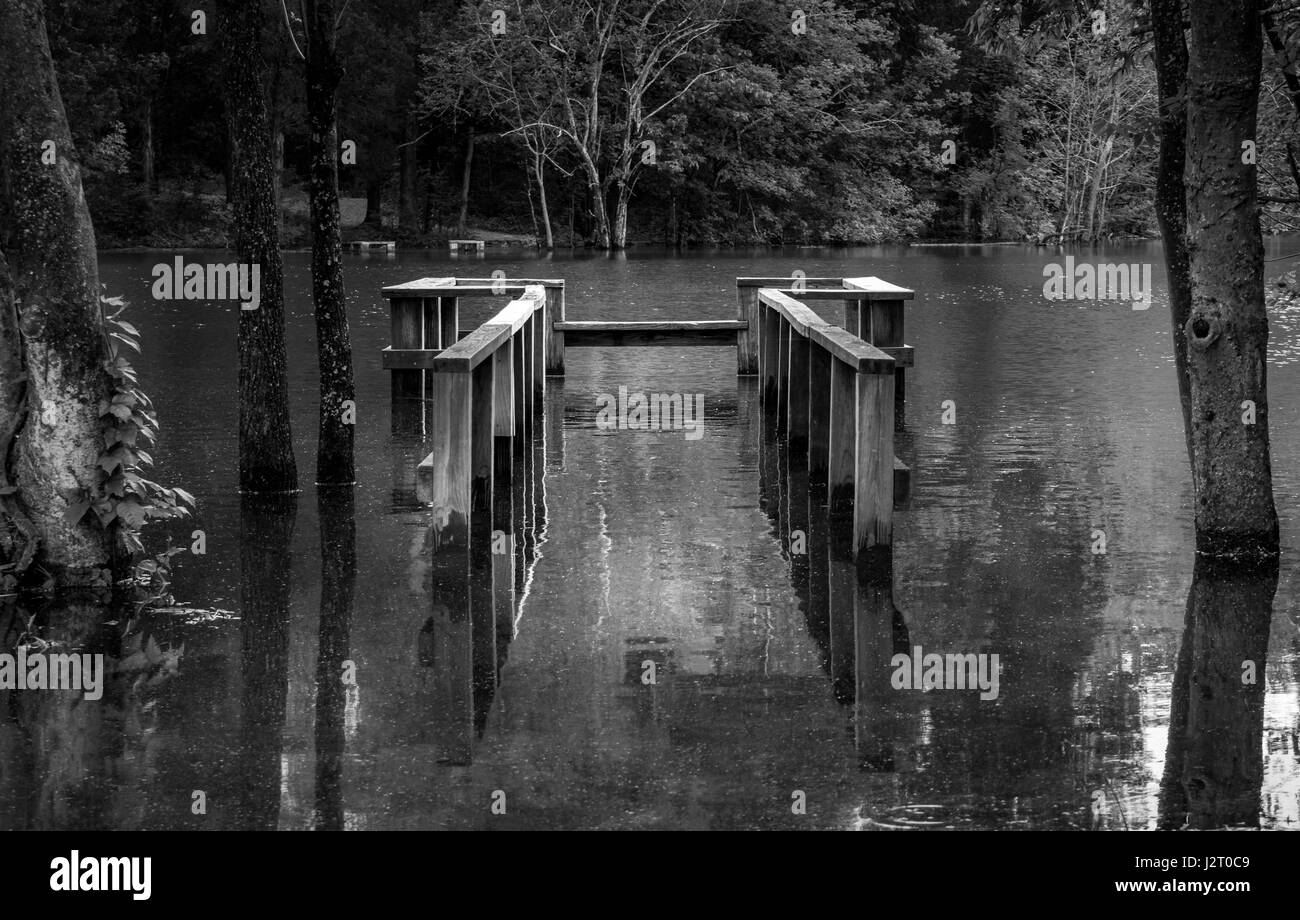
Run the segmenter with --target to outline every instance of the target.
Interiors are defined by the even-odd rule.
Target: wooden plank
[[[546,323],[547,336],[546,363],[545,369],[546,375],[564,377],[565,371],[564,353],[565,349],[565,333],[556,326],[565,322],[565,292],[562,282],[559,287],[545,287],[547,325]]]
[[[516,298],[525,292],[527,286],[524,282],[513,281],[493,284],[471,284],[457,283],[454,287],[454,297],[475,298],[507,297]]]
[[[622,332],[661,332],[669,334],[675,332],[689,333],[713,331],[737,332],[745,328],[745,323],[735,320],[684,321],[678,320],[661,320],[657,321],[637,321],[621,322],[599,321],[567,321],[556,324],[559,329],[567,333],[577,333],[601,331]]]
[[[868,343],[835,326],[809,327],[809,338],[814,344],[826,349],[838,362],[846,364],[856,372],[873,373],[882,373],[894,370],[895,365],[893,359]]]
[[[792,331],[789,322],[776,310],[779,317],[778,342],[776,429],[778,436],[784,436],[787,430],[788,414],[789,366],[789,344]]]
[[[856,465],[857,409],[856,371],[842,361],[831,361],[830,414],[828,458],[828,507],[830,516],[835,519],[851,518],[854,498],[854,480],[857,473]]]
[[[458,290],[464,287],[480,287],[489,288],[503,282],[508,285],[541,286],[547,289],[563,289],[565,285],[565,279],[507,278],[459,277],[454,280],[457,286]]]
[[[493,353],[494,377],[494,435],[501,438],[511,438],[514,434],[513,355],[514,337],[508,336],[505,340]]]
[[[796,278],[792,276],[769,276],[765,277],[737,277],[737,287],[749,287],[783,289],[794,289],[802,287],[843,287],[843,279],[838,277]]]
[[[421,315],[424,349],[439,350],[445,348],[439,327],[439,300],[435,298],[421,298]],[[427,368],[428,372],[423,375],[423,393],[425,400],[433,399],[434,381],[431,362]],[[453,344],[449,342],[445,345]]]
[[[577,322],[567,321],[558,325],[566,348],[585,347],[691,347],[696,346],[721,347],[735,344],[740,325],[737,321],[671,321],[618,323],[602,322]]]
[[[456,373],[469,373],[490,357],[492,354],[511,333],[511,327],[504,325],[484,325],[470,333],[450,348],[443,350],[434,361],[434,372],[439,374]]]
[[[853,303],[863,303],[881,299],[882,295],[871,291],[850,290],[840,286],[821,288],[798,288],[777,285],[769,288],[800,302],[819,301],[847,301]],[[899,295],[889,295],[894,297]]]
[[[744,328],[737,330],[737,344],[738,376],[756,375],[758,371],[758,354],[760,331],[758,313],[760,308],[756,288],[738,288],[737,320],[744,324]]]
[[[525,361],[526,343],[523,325],[513,334],[511,347],[512,359],[512,391],[514,411],[513,449],[516,460],[520,460],[525,456],[527,431],[525,405],[526,371]],[[522,467],[515,477],[518,482],[523,482]]]
[[[452,347],[444,350],[434,362],[434,371],[440,373],[467,373],[489,358],[494,351],[510,336],[529,322],[539,304],[544,296],[540,288],[534,288],[534,294],[511,303],[486,323],[462,338]]]
[[[830,434],[830,398],[832,357],[825,349],[814,346],[810,348],[809,363],[809,387],[808,462],[810,491],[818,503],[825,504],[827,500],[826,490],[829,456]]]
[[[809,340],[803,335],[791,334],[789,344],[789,367],[787,395],[787,435],[791,468],[802,471],[807,468],[809,421]],[[803,507],[804,503],[800,495],[797,505]]]
[[[431,369],[434,365],[434,361],[441,352],[437,349],[395,349],[391,348],[384,348],[381,354],[382,368],[389,370],[414,370]]]
[[[537,334],[537,324],[533,313],[521,329],[525,351],[524,360],[524,396],[523,411],[525,416],[526,440],[529,450],[531,450],[534,434],[534,416],[536,409],[536,396],[535,381],[538,370],[536,359],[535,338]]]
[[[761,401],[765,414],[775,415],[777,406],[779,363],[780,327],[782,321],[780,315],[775,309],[762,305],[760,300],[760,308],[762,328],[760,342],[762,350]]]
[[[873,547],[892,545],[892,519],[894,499],[894,378],[892,373],[858,373],[856,377],[857,417],[853,520],[855,554],[860,555]]]
[[[787,322],[801,335],[808,335],[809,328],[828,325],[822,317],[810,308],[789,296],[770,288],[758,290],[759,299],[765,304],[777,310]]]
[[[382,289],[383,296],[390,298],[416,298],[430,296],[438,296],[443,289],[455,285],[456,279],[452,277],[429,277],[401,284],[387,286]]]
[[[471,460],[471,507],[476,516],[481,513],[489,519],[493,492],[494,408],[495,389],[494,374],[496,364],[494,360],[482,362],[472,373],[471,404],[472,429]]]
[[[532,314],[533,332],[533,363],[532,382],[534,390],[534,411],[540,413],[545,405],[546,353],[547,342],[546,299],[544,295],[536,300],[536,308]]]
[[[422,301],[417,297],[402,297],[390,300],[390,344],[393,349],[403,351],[425,349],[422,320]],[[416,369],[398,369],[393,371],[391,378],[392,398],[397,399],[420,399],[423,395],[423,371]]]
[[[898,346],[874,346],[882,353],[894,359],[895,363],[896,369],[913,367],[915,360],[915,350],[912,346],[904,345]]]
[[[870,342],[880,347],[903,347],[904,337],[904,300],[899,299],[873,301],[870,306]],[[905,416],[905,372],[900,366],[895,372],[895,425],[899,428],[903,428]]]
[[[438,303],[440,336],[439,340],[444,348],[460,341],[458,318],[458,302],[456,297],[439,297]]]
[[[891,284],[875,276],[863,278],[844,278],[843,287],[847,289],[867,294],[871,300],[912,300],[915,295],[914,291]]]

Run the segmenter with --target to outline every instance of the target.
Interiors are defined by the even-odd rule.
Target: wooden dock
[[[736,319],[676,321],[570,321],[565,317],[564,282],[558,279],[487,279],[424,278],[383,289],[390,302],[392,345],[382,353],[383,366],[392,372],[393,400],[432,399],[434,451],[419,465],[420,496],[435,508],[435,517],[459,533],[471,510],[468,495],[491,489],[482,458],[493,456],[493,438],[514,440],[507,455],[522,456],[544,397],[546,376],[563,376],[566,349],[587,347],[736,346],[739,375],[758,377],[761,411],[792,450],[805,458],[812,487],[826,489],[831,514],[852,518],[854,553],[891,544],[894,503],[910,492],[910,471],[894,454],[894,430],[904,420],[904,374],[914,363],[914,350],[903,341],[904,305],[915,293],[874,277],[801,279],[795,286],[790,278],[739,278]],[[459,335],[458,302],[467,297],[510,298],[505,308],[467,336]],[[827,322],[808,303],[834,302],[842,312],[842,324]]]
[[[432,510],[426,537],[433,607],[420,639],[443,687],[437,734],[446,763],[470,763],[476,724],[481,723],[531,578],[546,521],[544,416],[546,377],[565,375],[565,349],[594,347],[735,346],[739,376],[757,378],[756,399],[761,421],[758,503],[771,520],[814,637],[824,648],[830,679],[840,700],[857,699],[857,744],[867,763],[889,760],[892,730],[879,711],[881,669],[906,626],[892,599],[893,515],[910,490],[910,470],[895,457],[894,428],[904,422],[904,373],[914,365],[914,352],[903,340],[904,307],[914,292],[877,279],[738,278],[736,318],[683,321],[569,321],[565,315],[564,280],[434,277],[388,287],[392,344],[381,353],[382,366],[391,373],[395,431],[434,446],[416,469],[416,499]],[[459,300],[481,296],[506,301],[503,307],[477,329],[461,334]],[[841,323],[827,322],[811,305],[833,302]]]

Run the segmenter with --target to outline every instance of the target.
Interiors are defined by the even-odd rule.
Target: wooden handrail
[[[495,316],[452,346],[442,351],[433,362],[434,373],[468,373],[492,355],[512,334],[520,329],[545,303],[545,289],[538,285],[532,285],[527,288],[524,297],[513,301]]]

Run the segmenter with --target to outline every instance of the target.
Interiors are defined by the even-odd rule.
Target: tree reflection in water
[[[1263,731],[1266,661],[1273,603],[1278,583],[1278,560],[1253,563],[1212,561],[1198,556],[1187,600],[1185,626],[1173,682],[1168,744],[1159,801],[1159,827],[1205,829],[1234,826],[1257,827],[1260,821],[1260,795],[1263,777]]]

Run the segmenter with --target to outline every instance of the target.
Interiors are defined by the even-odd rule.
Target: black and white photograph
[[[1300,827],[1300,0],[0,0],[0,830],[12,850],[50,849],[20,886],[44,896],[146,902],[184,870],[160,863],[203,831],[874,831],[853,850],[882,873],[916,870],[890,850],[961,835],[1044,859],[1040,831],[1112,855],[1086,874],[1094,896],[1157,903],[1189,893],[1221,906],[1286,884],[1246,854],[1280,852],[1271,833]]]

